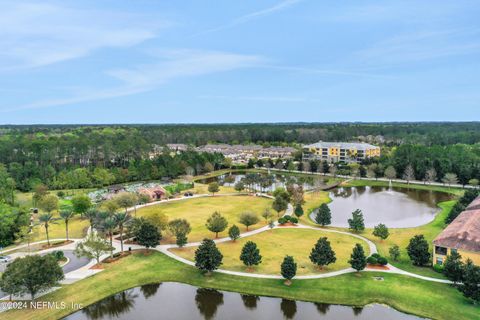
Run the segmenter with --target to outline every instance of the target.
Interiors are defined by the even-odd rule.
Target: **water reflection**
[[[285,299],[247,295],[241,295],[237,293],[198,288],[183,284],[166,282],[161,285],[157,284],[130,289],[102,300],[65,318],[69,320],[148,320],[152,319],[173,320],[191,319],[196,320],[222,319],[237,320],[253,319],[260,320],[280,319],[363,320],[381,319],[398,320],[411,320],[420,318],[402,313],[388,307],[380,305],[370,305],[363,308],[296,301]]]
[[[332,202],[328,204],[332,213],[332,226],[348,227],[348,220],[354,210],[360,209],[363,214],[366,227],[372,227],[380,223],[384,223],[389,227],[396,227],[400,228],[420,226],[433,220],[434,216],[439,210],[437,203],[451,199],[449,195],[445,193],[424,190],[400,188],[376,187],[360,187],[342,188],[333,189],[330,193]],[[312,219],[314,219],[316,212],[312,212]]]
[[[198,288],[196,293],[195,300],[199,312],[203,315],[206,320],[212,319],[215,315],[219,306],[223,304],[223,294],[216,290],[212,289]]]

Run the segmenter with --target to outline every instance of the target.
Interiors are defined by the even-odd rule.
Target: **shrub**
[[[388,264],[388,260],[384,257],[379,257],[377,260],[378,264],[382,265],[386,265]]]
[[[59,261],[63,259],[64,259],[65,255],[64,257],[64,252],[59,250],[58,251],[54,251],[50,254],[58,261]]]
[[[65,192],[63,191],[59,191],[58,190],[57,195],[59,198],[63,198],[65,196]]]
[[[284,217],[282,217],[278,219],[278,223],[283,225],[284,224],[288,222],[288,220]]]
[[[296,224],[298,223],[298,218],[294,217],[291,217],[290,220],[291,223]]]
[[[433,266],[434,271],[436,271],[438,273],[443,273],[444,268],[443,265],[435,264]]]
[[[369,256],[367,259],[367,263],[370,264],[377,264],[377,262],[378,262],[376,258],[372,256]]]

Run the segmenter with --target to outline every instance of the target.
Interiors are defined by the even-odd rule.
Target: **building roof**
[[[303,148],[324,148],[337,147],[343,149],[356,149],[361,150],[372,149],[376,149],[380,147],[376,146],[367,143],[359,142],[327,142],[319,141],[319,142],[312,144],[303,146],[305,147]]]
[[[480,210],[480,196],[477,197],[477,198],[472,201],[469,205],[470,206],[467,206],[466,210]]]
[[[480,210],[467,210],[460,213],[460,214],[443,232],[434,239],[433,243],[439,246],[458,249],[473,252],[480,252]]]

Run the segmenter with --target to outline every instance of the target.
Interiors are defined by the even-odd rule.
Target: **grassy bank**
[[[42,297],[41,301],[62,301],[66,303],[67,309],[19,310],[0,313],[0,319],[46,320],[61,318],[72,312],[71,303],[79,303],[86,306],[122,290],[149,283],[173,281],[199,286],[244,293],[262,295],[317,302],[362,306],[371,303],[380,303],[387,304],[399,310],[434,319],[452,319],[453,314],[457,320],[473,319],[478,317],[478,308],[469,303],[457,290],[445,284],[433,283],[397,275],[373,273],[350,274],[332,278],[313,280],[295,280],[290,287],[285,286],[281,280],[259,279],[216,274],[206,278],[195,269],[158,253],[145,256],[141,253],[137,253],[108,266],[106,270],[94,276],[71,285],[67,285],[57,291]],[[385,281],[375,281],[372,276],[383,276]]]
[[[218,247],[224,256],[222,268],[236,271],[249,272],[239,258],[242,248],[247,241],[252,241],[256,243],[262,256],[262,263],[254,268],[254,272],[265,274],[280,274],[280,265],[286,254],[293,255],[298,266],[297,275],[325,273],[350,267],[351,266],[347,263],[355,243],[362,243],[368,254],[368,247],[365,242],[353,237],[336,233],[326,232],[307,229],[299,229],[289,228],[287,229],[276,229],[268,231],[249,237],[235,241],[231,241],[219,244]],[[312,248],[320,237],[327,237],[336,255],[337,261],[333,264],[320,270],[310,261],[309,256]],[[175,249],[171,250],[176,254],[190,260],[194,260],[194,253],[197,247],[186,247],[188,248]]]

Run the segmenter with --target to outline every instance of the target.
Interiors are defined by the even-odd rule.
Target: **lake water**
[[[65,318],[69,320],[119,319],[126,320],[147,320],[156,319],[169,320],[214,319],[243,320],[252,319],[261,320],[282,319],[363,320],[387,319],[392,320],[412,320],[421,318],[411,315],[405,314],[383,305],[369,305],[362,308],[287,300],[278,298],[263,297],[199,288],[184,284],[167,282],[169,283],[153,284],[127,290],[102,300],[75,313]]]
[[[437,203],[451,199],[451,196],[445,193],[424,190],[401,188],[377,187],[353,187],[349,188],[336,188],[329,193],[332,200],[328,205],[332,213],[332,226],[344,227],[348,227],[348,219],[352,217],[352,212],[357,209],[361,210],[363,214],[366,227],[372,227],[379,223],[383,223],[388,227],[402,228],[420,226],[432,221],[439,210]],[[311,215],[313,220],[315,212]]]
[[[295,184],[302,185],[305,191],[326,186],[331,178],[322,176],[292,175],[278,174],[270,173],[272,174],[262,173],[249,174],[258,178],[257,183],[253,183],[254,188],[258,191],[264,191],[262,192],[273,191],[279,187],[283,188],[288,184]],[[217,182],[221,185],[228,186],[233,186],[238,182],[245,178],[247,174],[243,172],[236,172],[198,180],[196,182],[207,184],[213,182]],[[261,185],[263,181],[265,184]]]

